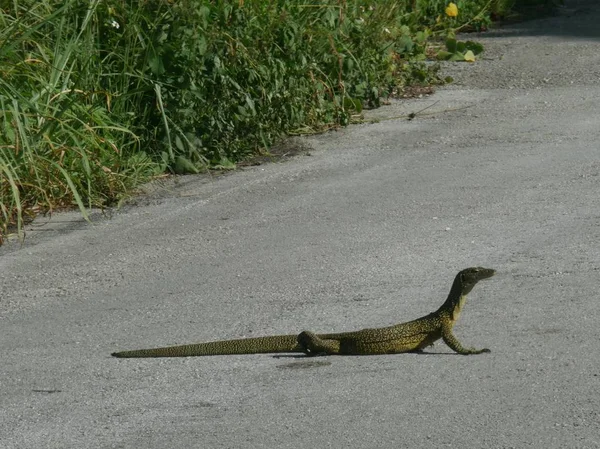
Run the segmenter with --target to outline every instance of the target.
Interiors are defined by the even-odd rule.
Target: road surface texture
[[[569,1],[560,16],[515,25],[474,38],[486,45],[484,59],[473,64],[447,64],[443,70],[457,81],[430,97],[399,102],[369,114],[382,120],[302,140],[310,150],[284,162],[253,167],[220,177],[190,176],[161,184],[109,218],[96,215],[93,226],[82,222],[76,213],[56,214],[48,224],[42,217],[28,228],[24,246],[12,243],[0,248],[0,447],[4,449],[179,448],[600,448],[600,29],[600,8],[595,1]],[[309,330],[327,332],[383,326],[423,316],[441,305],[458,270],[475,265],[496,268],[498,275],[476,286],[454,331],[465,346],[490,347],[491,354],[459,357],[439,341],[427,354],[306,358],[299,356],[248,355],[166,359],[114,359],[112,351]],[[410,121],[399,117],[433,105]]]

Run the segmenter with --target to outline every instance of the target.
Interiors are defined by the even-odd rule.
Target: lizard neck
[[[459,298],[450,314],[451,320],[452,322],[456,322],[458,319],[462,310],[462,308],[466,301],[466,295],[460,295]]]
[[[469,288],[463,284],[459,275],[455,279],[450,291],[446,300],[438,310],[437,313],[447,315],[449,319],[453,322],[457,320],[466,301],[467,295],[473,287]]]

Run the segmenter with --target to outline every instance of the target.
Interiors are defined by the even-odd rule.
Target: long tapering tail
[[[227,340],[149,349],[145,349],[117,352],[111,354],[112,356],[120,358],[149,357],[179,357],[242,354],[268,353],[303,352],[297,341],[297,335],[279,335],[275,336],[270,336]]]

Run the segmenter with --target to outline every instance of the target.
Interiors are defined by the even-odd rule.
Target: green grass
[[[265,152],[281,135],[314,132],[346,124],[365,107],[377,107],[381,98],[411,85],[439,82],[434,69],[423,64],[427,44],[432,35],[444,35],[466,23],[485,24],[492,8],[510,0],[456,0],[460,12],[457,18],[445,17],[446,0],[411,0],[399,1],[319,0],[296,2],[289,0],[247,1],[169,0],[0,0],[0,242],[10,229],[21,230],[24,222],[37,213],[77,206],[85,216],[86,208],[113,206],[139,184],[163,172],[196,173],[211,167],[228,167],[256,153]]]
[[[83,2],[73,1],[62,2],[14,1],[0,16],[0,172],[0,233],[13,223],[20,230],[24,219],[37,212],[76,205],[84,212],[87,207],[109,205],[138,183],[161,171],[161,167],[142,151],[142,143],[133,126],[137,107],[131,107],[136,86],[118,66],[119,73],[111,74],[111,67],[98,47],[99,25],[96,13],[99,2],[81,6]]]

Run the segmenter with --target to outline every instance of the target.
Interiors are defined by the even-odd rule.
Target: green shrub
[[[354,0],[269,1],[177,0],[59,0],[0,0],[0,237],[10,223],[21,226],[24,214],[77,204],[83,212],[89,206],[103,207],[116,202],[136,185],[161,172],[197,172],[210,167],[229,167],[250,155],[267,149],[276,139],[287,133],[312,132],[345,125],[364,107],[378,107],[380,98],[411,84],[438,82],[434,68],[423,63],[431,29],[442,31],[483,15],[481,0],[457,0],[461,12],[455,19],[444,16],[445,2],[438,0],[374,1]]]
[[[99,1],[91,4],[75,1],[16,1],[0,10],[0,151],[0,234],[11,223],[22,224],[23,211],[37,212],[78,204],[80,208],[108,205],[142,179],[147,179],[161,169],[141,149],[141,141],[131,130],[137,108],[131,107],[129,91],[131,82],[120,69],[115,75],[98,52],[99,25],[95,13]]]
[[[301,127],[317,129],[325,125],[346,125],[353,111],[360,110],[364,104],[377,105],[380,97],[415,73],[412,68],[423,55],[424,39],[409,48],[403,45],[400,52],[404,58],[400,70],[396,62],[398,38],[403,36],[412,43],[410,30],[399,23],[402,12],[395,1],[380,1],[375,8],[362,7],[360,2],[350,2],[342,9],[337,2],[324,1],[307,4],[286,1],[233,3],[192,0],[176,3],[162,15],[160,37],[153,38],[154,52],[150,61],[154,78],[160,87],[164,108],[151,122],[156,126],[164,122],[162,142],[174,154],[190,159],[193,164],[205,157],[213,166],[240,160],[259,149],[266,148],[282,134]],[[423,82],[434,79],[427,71],[421,71]],[[163,149],[163,158],[169,160],[167,152]]]

